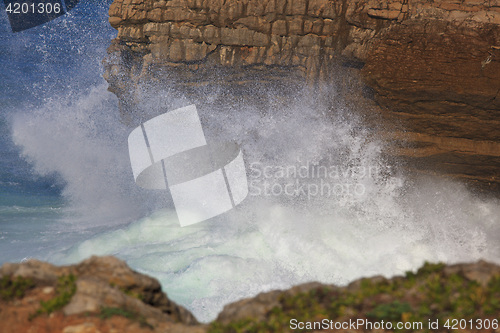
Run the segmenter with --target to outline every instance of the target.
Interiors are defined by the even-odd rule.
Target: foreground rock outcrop
[[[278,291],[262,294],[252,299],[245,300],[226,306],[215,322],[211,326],[214,332],[293,332],[301,323],[306,332],[342,331],[359,332],[393,332],[397,329],[372,328],[365,322],[362,326],[353,328],[352,326],[335,329],[335,323],[350,323],[362,320],[374,323],[392,323],[394,328],[399,323],[411,323],[416,326],[398,331],[410,332],[421,331],[446,332],[446,319],[479,319],[496,323],[500,314],[500,267],[486,262],[447,266],[440,264],[426,264],[416,272],[407,272],[405,277],[398,277],[387,279],[381,276],[357,280],[345,287],[328,286],[317,283],[312,283],[298,286],[286,291]],[[483,332],[500,332],[500,328],[496,324]],[[439,326],[428,329],[428,322],[439,322]],[[462,332],[480,331],[479,329],[463,327]],[[418,328],[415,323],[422,323],[422,329]]]
[[[370,96],[377,104],[376,110],[386,119],[383,132],[393,144],[388,153],[404,158],[412,168],[427,172],[442,173],[500,190],[500,0],[446,0],[442,1],[410,0],[373,1],[369,0],[182,0],[157,1],[149,0],[114,0],[109,12],[111,25],[118,30],[118,35],[109,49],[110,55],[105,62],[106,74],[110,90],[120,98],[124,116],[127,120],[141,102],[141,86],[152,85],[159,89],[177,90],[190,97],[191,101],[203,103],[212,91],[223,92],[223,101],[228,102],[232,97],[258,103],[271,89],[276,95],[291,96],[306,82],[313,84],[339,84],[339,75],[360,75],[366,87],[364,97],[354,91],[357,100]]]
[[[429,330],[439,332],[448,331],[445,326],[447,319],[472,319],[475,326],[479,318],[490,326],[480,329],[464,328],[461,332],[500,332],[498,324],[500,313],[500,266],[485,262],[447,266],[443,264],[426,264],[416,272],[407,272],[405,277],[385,278],[380,276],[358,280],[344,287],[311,283],[298,286],[286,291],[273,291],[231,304],[226,306],[215,321],[207,325],[198,324],[195,319],[188,311],[169,300],[161,290],[157,280],[131,270],[124,262],[112,257],[93,257],[76,265],[60,267],[33,260],[19,264],[6,264],[0,268],[0,320],[2,332],[53,332],[74,333],[177,332],[181,333],[224,332],[293,332],[294,324],[300,322],[304,325],[318,325],[326,321],[343,322],[362,320],[395,324],[399,322],[423,323],[424,328],[409,328],[406,332],[425,331],[428,321],[439,321],[439,327]],[[364,326],[349,331],[393,332],[393,329],[371,329]],[[310,332],[315,329],[305,329]]]
[[[198,324],[195,318],[189,311],[169,300],[161,290],[159,282],[155,279],[133,271],[123,262],[113,257],[93,257],[77,265],[61,267],[57,267],[47,263],[34,260],[19,264],[4,264],[0,269],[0,321],[2,325],[1,331],[6,333],[33,332],[56,332],[73,333],[96,332],[163,332],[167,330],[171,332],[186,332],[188,326],[191,333],[200,331],[190,326]]]

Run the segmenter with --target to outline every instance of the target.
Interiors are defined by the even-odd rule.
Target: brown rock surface
[[[2,297],[0,297],[0,321],[2,325],[1,331],[6,333],[35,332],[96,333],[103,332],[203,332],[204,328],[198,324],[193,315],[182,307],[169,300],[161,290],[159,282],[155,279],[133,271],[124,262],[112,257],[92,257],[77,265],[57,267],[50,264],[34,260],[18,264],[4,264],[0,269],[0,279],[30,281],[26,288],[15,287],[25,292],[6,298],[6,291],[14,286],[2,283]],[[58,291],[60,279],[74,275],[76,289],[73,295],[60,308],[56,308],[49,314],[43,311],[42,302],[52,303],[62,295]]]
[[[153,85],[160,89],[176,89],[202,100],[208,86],[229,92],[223,97],[249,95],[254,96],[265,95],[268,89],[280,89],[279,94],[291,94],[306,81],[311,84],[328,83],[336,76],[337,64],[347,65],[352,73],[358,72],[372,91],[380,112],[392,127],[385,127],[385,136],[394,143],[390,153],[405,158],[413,168],[428,172],[438,172],[485,185],[493,189],[500,189],[500,2],[488,0],[447,0],[443,1],[407,0],[394,1],[352,0],[335,1],[327,0],[176,0],[164,1],[142,0],[115,0],[110,8],[110,24],[118,30],[118,35],[109,49],[105,75],[111,91],[119,97],[125,118],[129,118],[141,101],[141,84]]]
[[[307,320],[314,321],[320,321],[325,318],[338,321],[346,321],[350,318],[354,321],[365,317],[364,314],[378,305],[400,303],[416,304],[423,301],[425,294],[433,292],[429,288],[430,281],[436,282],[440,285],[430,298],[431,302],[436,302],[444,296],[439,293],[445,293],[447,280],[460,280],[476,288],[476,283],[482,287],[483,297],[483,303],[487,303],[485,294],[492,290],[498,294],[490,295],[495,299],[499,294],[500,266],[483,261],[474,263],[449,265],[439,264],[426,264],[415,273],[408,272],[405,278],[399,276],[389,279],[379,276],[359,279],[344,287],[314,283],[309,283],[296,286],[288,290],[262,293],[255,297],[230,304],[224,307],[213,326],[218,326],[221,332],[230,332],[231,325],[248,321],[252,323],[270,323],[274,314],[280,319],[281,329],[270,325],[269,332],[294,331],[287,326],[289,319],[302,317],[302,312],[309,314]],[[329,313],[332,309],[328,309],[328,305],[339,301],[343,314],[337,317]],[[500,305],[490,314],[492,318],[499,314]],[[420,304],[421,308],[434,306],[424,303]],[[439,311],[445,311],[441,309],[432,314],[439,318]],[[488,331],[493,332],[500,329],[496,326]],[[354,307],[350,310],[346,309],[349,303]],[[454,297],[461,292],[465,292],[465,290],[456,291]],[[469,310],[476,311],[475,315],[479,315],[479,309]],[[319,312],[321,316],[315,317],[315,312]],[[413,320],[417,321],[417,316],[412,316]],[[252,331],[250,323],[247,331]],[[326,294],[337,297],[326,297]],[[367,329],[365,331],[381,331]],[[297,308],[303,310],[297,312]],[[387,332],[393,330],[381,330]],[[411,332],[419,330],[407,330]],[[334,330],[325,330],[329,332]]]
[[[405,277],[399,276],[389,279],[379,276],[357,280],[344,287],[314,283],[303,284],[284,291],[272,291],[226,305],[216,320],[207,325],[200,325],[188,311],[168,300],[158,287],[158,280],[132,271],[124,262],[112,257],[93,257],[76,265],[59,267],[33,260],[18,264],[5,264],[0,269],[0,320],[2,333],[40,332],[87,333],[133,333],[160,332],[164,333],[279,332],[292,332],[289,321],[294,318],[310,321],[320,321],[324,319],[343,321],[362,319],[393,321],[409,319],[426,323],[429,318],[445,318],[449,316],[480,318],[484,320],[497,320],[500,313],[500,266],[482,261],[476,263],[448,265],[427,263],[416,272],[407,272]],[[76,291],[61,308],[48,313],[36,311],[58,297],[61,277],[75,276]],[[498,325],[480,332],[499,333]],[[351,331],[373,332],[382,330],[359,329]],[[445,328],[432,331],[446,332]]]

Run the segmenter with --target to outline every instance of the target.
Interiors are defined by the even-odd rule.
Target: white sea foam
[[[62,98],[47,103],[43,108],[16,115],[12,123],[14,140],[22,149],[24,156],[33,163],[37,173],[58,172],[66,182],[64,194],[80,217],[72,222],[80,228],[99,225],[114,227],[87,239],[49,259],[59,263],[75,262],[94,254],[112,254],[124,259],[135,269],[157,277],[170,297],[189,308],[202,321],[209,321],[229,302],[275,288],[286,288],[301,282],[314,281],[343,284],[358,277],[377,274],[392,275],[416,268],[426,260],[452,262],[477,260],[481,258],[498,262],[500,230],[500,203],[494,199],[478,199],[461,185],[450,181],[423,178],[410,182],[382,158],[384,143],[375,139],[361,121],[339,102],[332,110],[311,98],[299,98],[286,107],[276,106],[264,114],[250,105],[228,111],[198,105],[207,137],[237,141],[242,147],[248,165],[256,161],[262,166],[290,166],[298,168],[308,163],[321,165],[382,170],[369,175],[343,175],[327,179],[341,185],[362,184],[363,193],[342,193],[334,195],[251,195],[236,209],[209,221],[185,228],[180,227],[167,193],[141,190],[135,187],[129,163],[126,144],[129,129],[118,122],[116,101],[103,84],[86,95],[71,100]],[[308,186],[318,181],[310,177],[274,177],[267,178],[271,185],[282,186],[298,181]],[[262,181],[254,175],[249,174],[249,180]]]

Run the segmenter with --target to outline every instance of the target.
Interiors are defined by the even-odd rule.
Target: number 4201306
[[[499,328],[499,323],[498,319],[492,319],[494,320],[486,319],[467,320],[463,319],[460,320],[456,319],[448,319],[444,325],[444,327],[453,330],[459,329],[463,330],[468,329],[472,330],[477,329],[477,330],[486,329],[493,329],[495,330]]]
[[[9,3],[6,8],[6,12],[10,14],[26,14],[30,13],[37,14],[53,14],[51,13],[59,14],[62,10],[60,2],[55,4],[49,3],[40,3],[36,4],[32,3],[19,3]]]

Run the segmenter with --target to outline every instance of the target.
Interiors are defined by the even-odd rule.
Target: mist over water
[[[87,7],[80,5],[63,18],[13,37],[1,31],[0,36],[14,51],[0,50],[1,82],[4,93],[0,97],[4,131],[1,141],[16,147],[1,151],[2,173],[0,209],[0,251],[3,261],[20,261],[19,253],[60,264],[77,262],[91,255],[114,255],[125,260],[132,268],[158,278],[169,297],[188,308],[202,321],[212,320],[225,304],[264,291],[311,281],[344,284],[359,277],[379,274],[390,276],[419,267],[425,261],[463,262],[481,259],[500,262],[500,202],[493,198],[478,198],[459,183],[441,179],[407,177],[404,171],[384,159],[385,142],[377,137],[372,128],[342,99],[341,87],[333,85],[323,92],[298,91],[284,104],[278,93],[267,92],[268,108],[263,109],[249,102],[232,105],[216,105],[224,92],[207,93],[206,102],[197,104],[207,141],[235,141],[240,144],[246,163],[250,194],[238,207],[218,217],[181,229],[168,191],[141,190],[134,182],[128,154],[127,138],[132,128],[120,122],[117,98],[107,90],[100,63],[110,40],[115,33],[105,22],[107,5],[88,2]],[[167,89],[144,100],[142,108],[156,114],[191,104],[188,97],[174,94]],[[19,54],[29,57],[23,64]]]

